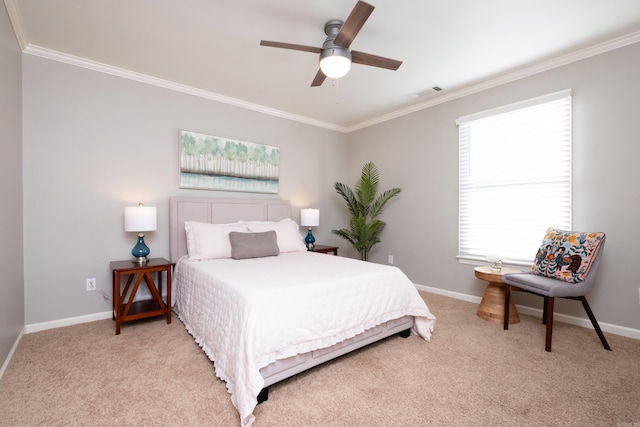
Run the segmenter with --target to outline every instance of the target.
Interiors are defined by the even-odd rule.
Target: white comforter
[[[233,403],[239,412],[242,426],[249,426],[254,422],[253,410],[257,403],[257,396],[264,385],[259,369],[279,359],[333,345],[389,320],[408,315],[416,316],[413,331],[428,341],[434,326],[435,319],[411,282],[398,268],[341,257],[309,252],[294,252],[272,257],[241,260],[221,259],[206,261],[194,261],[180,260],[175,267],[174,280],[175,311],[210,359],[215,362],[216,375],[226,382]]]

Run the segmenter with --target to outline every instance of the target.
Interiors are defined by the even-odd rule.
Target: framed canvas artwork
[[[179,188],[267,193],[278,193],[279,175],[280,149],[273,146],[236,140],[186,131],[181,131],[180,138],[180,167]]]

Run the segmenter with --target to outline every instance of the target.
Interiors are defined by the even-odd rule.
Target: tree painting
[[[267,145],[240,141],[185,131],[181,131],[180,166],[180,188],[197,188],[213,190],[243,191],[277,193],[279,176],[280,148]]]

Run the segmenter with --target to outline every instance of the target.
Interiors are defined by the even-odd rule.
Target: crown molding
[[[639,42],[640,42],[640,30],[604,42],[527,66],[520,69],[463,87],[443,92],[428,100],[378,117],[349,126],[342,126],[279,110],[162,79],[105,64],[34,45],[28,43],[24,34],[20,12],[16,0],[4,0],[15,33],[23,53],[41,57],[100,72],[160,87],[262,113],[344,133],[348,133],[390,120],[473,94],[477,93],[594,56]]]
[[[191,95],[215,101],[262,113],[333,130],[345,132],[343,127],[282,111],[204,90],[128,70],[49,49],[29,44],[23,51],[26,54],[40,57],[108,74]]]
[[[347,133],[364,128],[422,110],[444,103],[493,88],[563,66],[623,47],[640,42],[640,30],[626,35],[566,54],[542,61],[508,73],[464,87],[450,91],[445,91],[440,95],[427,101],[405,108],[387,114],[346,128]]]
[[[17,39],[23,53],[48,59],[124,78],[215,101],[262,113],[319,127],[346,133],[345,127],[274,109],[189,86],[116,67],[31,44],[27,41],[22,24],[23,20],[16,0],[4,0],[5,5]]]
[[[23,28],[22,23],[23,21],[19,9],[17,5],[16,0],[4,0],[5,6],[11,22],[18,42],[21,50],[24,51],[24,50],[28,44],[25,37]]]

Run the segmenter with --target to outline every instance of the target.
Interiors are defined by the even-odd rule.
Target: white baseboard
[[[481,301],[481,297],[459,293],[417,284],[415,284],[416,288],[422,291],[432,293],[479,304]],[[602,330],[609,333],[635,339],[640,339],[640,330],[608,323],[598,322]],[[554,315],[554,321],[558,321],[583,327],[591,329],[594,328],[588,318],[581,318],[556,312]],[[517,310],[523,314],[542,317],[542,310],[520,305],[516,305]]]
[[[105,312],[34,324],[26,325],[23,333],[30,333],[77,324],[100,320],[108,319],[112,317],[112,311]],[[417,289],[427,292],[441,295],[473,303],[480,304],[481,297],[446,290],[417,284],[415,284]],[[636,339],[640,339],[640,330],[608,323],[599,322],[601,329],[606,332],[622,336]],[[560,313],[554,313],[554,320],[587,328],[593,328],[588,318],[581,318]],[[535,316],[542,316],[542,310],[524,306],[518,305],[516,306],[520,313]]]
[[[0,371],[0,377],[1,379],[23,335],[36,332],[93,321],[108,319],[112,317],[112,311],[107,311],[88,315],[69,318],[52,321],[26,325],[17,338]],[[480,303],[481,297],[415,284],[416,288],[422,291],[445,296],[473,303]],[[606,332],[634,339],[640,339],[640,330],[612,324],[599,322],[601,329]],[[580,318],[559,313],[554,313],[554,320],[587,328],[593,328],[588,318]],[[538,316],[542,316],[542,310],[524,306],[518,305],[516,306],[520,313],[529,315]]]
[[[81,316],[74,317],[39,323],[27,325],[25,327],[27,334],[61,327],[101,320],[112,318],[112,311],[110,311]]]
[[[16,349],[22,338],[26,334],[67,326],[112,318],[112,311],[107,312],[97,313],[89,315],[81,316],[33,324],[24,326],[15,341],[0,370],[0,379],[3,376],[6,369],[9,364]]]
[[[18,345],[26,331],[26,327],[23,327],[21,331],[16,339],[1,368],[0,369],[0,379],[2,378],[7,368]]]

